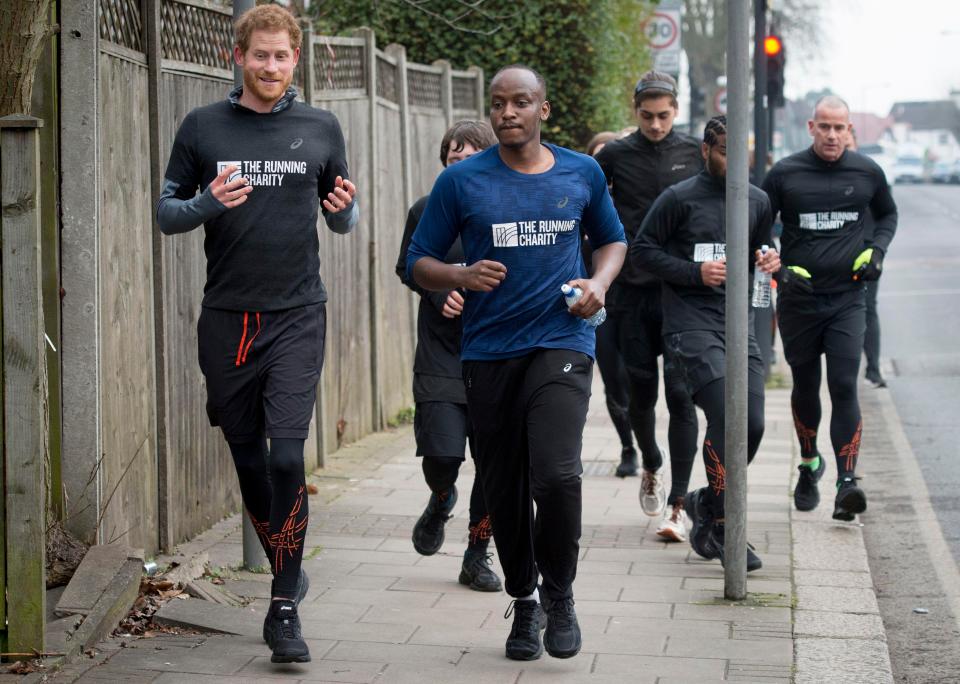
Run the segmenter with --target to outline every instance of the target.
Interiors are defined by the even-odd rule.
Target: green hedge
[[[544,139],[563,145],[580,149],[597,130],[617,130],[633,122],[630,104],[632,86],[639,74],[649,67],[649,55],[640,25],[654,5],[648,0],[527,0],[504,9],[492,2],[484,2],[474,14],[458,19],[465,11],[464,3],[453,0],[435,0],[416,7],[402,0],[356,0],[350,3],[315,3],[317,31],[338,34],[362,26],[373,26],[379,46],[396,43],[406,46],[408,59],[426,64],[444,58],[460,69],[473,65],[482,67],[488,80],[501,66],[515,62],[527,63],[545,75],[553,114],[545,126]]]

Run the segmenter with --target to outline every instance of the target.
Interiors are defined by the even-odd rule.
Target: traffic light
[[[706,99],[705,91],[698,86],[692,85],[690,91],[690,118],[692,122],[704,119],[706,118]]]
[[[767,89],[768,107],[783,107],[785,103],[783,91],[784,85],[785,51],[780,37],[774,34],[769,34],[764,41],[764,50],[766,57]]]

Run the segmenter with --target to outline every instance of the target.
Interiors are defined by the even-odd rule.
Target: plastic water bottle
[[[771,302],[771,274],[767,272],[762,271],[759,267],[755,267],[753,283],[752,303],[752,307],[757,308],[766,308],[770,306]],[[762,245],[760,254],[765,255],[769,249],[768,245]]]
[[[568,308],[574,305],[582,296],[582,290],[576,287],[572,287],[566,284],[562,284],[561,290]],[[603,307],[586,320],[587,324],[593,327],[597,327],[605,321],[606,317],[606,309]]]

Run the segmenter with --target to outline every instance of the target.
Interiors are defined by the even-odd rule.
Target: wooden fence
[[[192,108],[225,98],[231,84],[231,11],[203,0],[100,0],[96,3],[65,3],[61,6],[62,274],[62,470],[68,527],[89,539],[118,540],[151,553],[190,537],[240,506],[231,460],[221,435],[206,423],[204,382],[196,362],[196,327],[205,276],[202,230],[161,240],[152,213],[177,125]],[[456,119],[481,117],[484,78],[480,70],[458,71],[442,61],[432,65],[409,64],[400,45],[379,49],[370,30],[350,37],[315,36],[307,29],[296,77],[305,100],[336,113],[344,130],[351,176],[358,188],[362,222],[351,235],[333,235],[319,222],[321,271],[329,293],[325,365],[306,455],[308,469],[322,464],[324,455],[377,429],[412,402],[411,382],[416,310],[414,297],[393,274],[407,207],[429,189],[440,168],[437,149],[445,128]]]

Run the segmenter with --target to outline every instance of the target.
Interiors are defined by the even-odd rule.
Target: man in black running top
[[[816,443],[820,419],[821,354],[826,356],[827,379],[832,405],[830,436],[837,463],[837,488],[833,518],[849,522],[866,509],[866,497],[856,480],[855,470],[861,442],[862,424],[857,394],[857,380],[865,327],[864,282],[880,278],[883,259],[897,228],[897,210],[882,169],[869,158],[844,148],[850,126],[848,105],[839,97],[829,96],[820,99],[808,124],[813,146],[782,160],[773,167],[763,183],[775,216],[779,211],[783,227],[781,256],[784,267],[779,276],[779,323],[785,354],[793,375],[792,407],[802,460],[793,499],[798,510],[812,510],[819,504],[818,482],[826,468]],[[872,244],[866,245],[863,226],[869,209],[875,222]]]
[[[724,546],[725,444],[725,238],[726,118],[722,116],[711,119],[705,127],[702,149],[707,168],[696,176],[666,189],[654,203],[629,251],[629,259],[647,271],[663,279],[663,324],[664,346],[674,360],[696,404],[704,410],[707,422],[702,452],[709,485],[688,494],[687,508],[694,523],[690,535],[692,549],[703,557],[723,559]],[[752,310],[749,331],[747,460],[752,461],[764,432],[764,365],[754,333]],[[768,199],[761,189],[750,185],[748,199],[749,250],[755,257],[755,267],[769,273],[779,270],[779,256],[773,248],[762,254],[760,247],[771,244],[772,217]],[[763,567],[760,558],[748,546],[747,571]]]
[[[211,425],[221,428],[235,462],[244,506],[260,538],[273,572],[272,599],[262,633],[272,651],[272,662],[308,662],[311,655],[301,633],[297,607],[309,586],[301,565],[308,515],[303,455],[324,355],[326,293],[319,272],[317,222],[321,201],[327,226],[336,233],[348,233],[357,222],[356,188],[347,178],[344,139],[335,115],[295,101],[296,91],[290,85],[300,52],[301,30],[289,11],[273,4],[248,10],[236,24],[235,60],[243,71],[243,85],[234,89],[226,100],[192,110],[182,121],[173,144],[156,216],[163,234],[184,233],[204,224],[207,276],[198,328],[198,357],[207,385],[207,412]]]
[[[670,540],[683,541],[686,535],[684,499],[697,449],[697,417],[692,399],[676,372],[669,355],[664,356],[664,393],[670,417],[668,435],[671,466],[671,491],[666,497],[661,471],[663,459],[655,438],[655,410],[658,394],[659,374],[657,357],[662,353],[661,287],[659,279],[634,263],[626,263],[607,295],[608,326],[617,328],[616,339],[629,376],[629,417],[641,451],[643,469],[640,491],[641,509],[649,516],[664,515],[656,534]],[[596,156],[611,188],[611,193],[628,238],[632,242],[652,202],[669,186],[696,175],[703,167],[699,141],[672,130],[678,109],[676,81],[670,75],[651,71],[642,75],[635,89],[634,105],[639,125],[638,130],[622,139],[609,142]],[[637,474],[636,456],[626,453],[616,473],[620,476]]]
[[[445,525],[450,518],[458,497],[456,483],[468,442],[474,452],[460,358],[464,296],[458,288],[442,292],[426,291],[407,275],[406,264],[409,245],[429,199],[429,195],[419,198],[409,210],[395,270],[402,282],[420,295],[413,389],[416,406],[414,429],[417,449],[426,483],[432,493],[425,509],[415,525],[412,534],[413,546],[418,553],[429,556],[440,550],[445,538]],[[502,582],[492,569],[488,547],[493,531],[483,495],[481,476],[477,474],[472,485],[469,507],[469,537],[458,581],[477,591],[500,591]],[[466,120],[457,122],[445,133],[440,146],[440,160],[447,167],[497,143],[494,133],[487,122]],[[462,264],[465,260],[462,243],[458,237],[444,259],[447,264]]]

